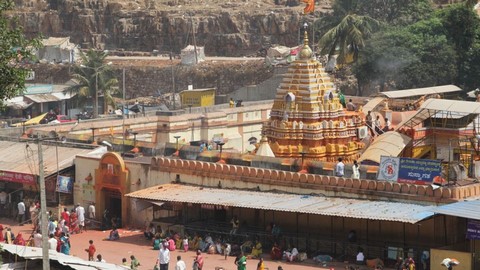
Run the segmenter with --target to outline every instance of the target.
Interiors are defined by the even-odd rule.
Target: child
[[[89,240],[89,245],[88,249],[85,249],[85,250],[88,254],[88,260],[90,261],[94,261],[94,257],[96,250],[95,246],[93,244],[93,240]]]
[[[189,249],[188,237],[185,235],[183,239],[182,240],[182,241],[184,252],[187,252]]]

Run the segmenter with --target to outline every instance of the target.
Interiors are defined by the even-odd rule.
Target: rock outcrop
[[[286,1],[248,0],[233,1],[205,0],[135,0],[16,0],[16,9],[14,13],[30,37],[40,34],[46,37],[55,36],[70,36],[72,41],[86,48],[118,50],[150,51],[157,50],[161,53],[168,52],[177,53],[188,44],[193,44],[193,32],[198,46],[205,46],[206,55],[225,56],[244,56],[253,55],[275,43],[292,47],[299,42],[299,31],[304,22],[310,22],[314,19],[313,15],[302,15],[303,5],[294,7],[299,2],[290,0],[285,6]]]

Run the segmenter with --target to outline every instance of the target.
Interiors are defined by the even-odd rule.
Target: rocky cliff
[[[193,44],[194,36],[198,46],[205,46],[206,55],[227,56],[238,56],[253,55],[273,44],[292,46],[297,45],[299,29],[305,21],[311,22],[315,17],[302,15],[303,5],[298,5],[298,1],[274,0],[242,0],[236,1],[200,0],[15,0],[16,6],[15,14],[30,36],[41,34],[46,37],[55,36],[70,36],[72,41],[86,48],[119,50],[172,52],[177,53],[188,44]],[[321,12],[316,13],[317,18]]]

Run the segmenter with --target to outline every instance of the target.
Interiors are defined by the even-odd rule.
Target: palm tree
[[[351,13],[349,13],[335,26],[326,32],[319,40],[319,47],[322,48],[321,53],[326,54],[330,57],[338,53],[337,63],[341,64],[345,64],[348,55],[353,55],[353,62],[357,59],[359,50],[363,47],[367,38],[380,27],[380,22],[368,16],[362,16]]]
[[[84,106],[88,100],[92,100],[93,114],[94,118],[98,117],[98,96],[103,95],[104,100],[103,113],[105,113],[108,104],[109,104],[115,107],[113,96],[117,94],[118,87],[117,89],[118,80],[114,78],[110,63],[104,63],[107,56],[106,52],[90,50],[85,53],[81,52],[80,56],[82,65],[74,66],[73,77],[77,84],[67,88],[68,92],[76,94],[79,105]]]

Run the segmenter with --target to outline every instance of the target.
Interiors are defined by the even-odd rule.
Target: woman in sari
[[[69,238],[66,234],[62,232],[62,236],[60,237],[61,247],[61,253],[66,254],[64,255],[69,255],[70,251],[70,243]]]
[[[14,242],[12,242],[16,245],[18,245],[25,246],[26,244],[26,242],[22,235],[22,233],[18,233],[16,237],[15,238]]]
[[[72,213],[70,215],[70,233],[74,234],[79,232],[78,219],[76,213],[72,211]]]
[[[3,231],[4,229],[2,225],[0,223],[0,243],[3,242],[4,242],[4,235]]]

